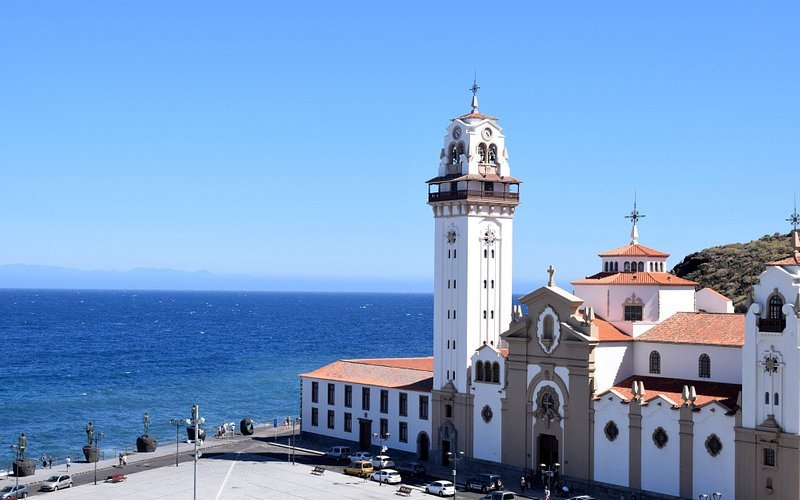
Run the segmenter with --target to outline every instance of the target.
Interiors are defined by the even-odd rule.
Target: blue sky
[[[468,110],[473,71],[478,70],[481,111],[499,117],[506,134],[513,175],[524,181],[515,222],[515,291],[545,282],[547,265],[554,264],[564,280],[598,271],[597,252],[626,244],[630,227],[625,219],[636,190],[643,219],[640,242],[673,254],[672,265],[692,250],[790,229],[785,222],[798,181],[800,35],[798,2],[281,2],[136,1],[7,1],[0,4],[0,230],[0,264],[23,263],[105,270],[151,267],[300,279],[313,289],[313,279],[375,281],[392,290],[430,290],[433,224],[424,181],[435,175],[444,131],[449,119]]]

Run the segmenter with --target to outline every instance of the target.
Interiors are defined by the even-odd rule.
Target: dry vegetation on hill
[[[779,260],[792,253],[789,236],[776,233],[747,243],[734,243],[708,248],[686,256],[671,272],[680,277],[698,282],[701,287],[709,287],[732,299],[737,312],[745,312],[748,291],[764,268],[768,262]]]

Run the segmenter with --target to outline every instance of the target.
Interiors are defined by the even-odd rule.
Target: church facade
[[[428,202],[435,216],[433,357],[342,360],[301,375],[303,431],[330,437],[368,449],[378,443],[417,454],[420,459],[447,463],[448,455],[463,452],[468,459],[499,463],[526,471],[557,468],[566,479],[585,484],[614,485],[622,491],[651,492],[689,499],[720,492],[726,498],[800,498],[800,393],[795,385],[800,367],[798,328],[800,313],[800,245],[794,213],[793,256],[768,264],[755,288],[747,315],[735,314],[730,300],[710,289],[696,290],[698,284],[667,273],[667,254],[639,244],[637,207],[630,213],[631,235],[627,245],[601,253],[597,272],[571,284],[571,292],[557,285],[552,266],[547,284],[513,302],[511,296],[513,216],[520,199],[520,180],[512,177],[504,135],[495,118],[479,113],[475,94],[470,112],[452,120],[446,130],[437,175],[428,181]]]

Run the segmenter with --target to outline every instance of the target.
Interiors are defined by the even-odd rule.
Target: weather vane
[[[646,216],[645,214],[641,214],[637,209],[637,205],[636,194],[635,195],[633,209],[629,214],[624,217],[630,219],[634,226],[636,225],[638,221]]]
[[[800,214],[798,214],[796,206],[796,200],[795,198],[794,209],[794,210],[790,217],[785,220],[790,223],[793,227],[793,231],[797,231],[797,228],[800,223]]]
[[[473,85],[469,90],[473,93],[473,96],[476,96],[478,91],[480,88],[477,84],[477,70],[475,70]]]

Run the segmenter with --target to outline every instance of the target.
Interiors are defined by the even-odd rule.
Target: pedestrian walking
[[[520,480],[520,486],[521,494],[523,494],[525,493],[526,485],[526,480],[525,476],[522,476]]]
[[[42,469],[45,469],[47,465],[47,457],[45,453],[43,453],[40,459]]]
[[[66,468],[67,472],[69,472],[71,463],[71,461],[70,457],[66,457]]]
[[[123,465],[123,454],[121,451],[118,455],[118,466],[121,468]]]
[[[123,454],[122,457],[122,467],[125,468],[126,468],[127,464],[127,454]]]
[[[54,456],[50,455],[48,457],[49,468],[52,469],[53,461],[53,457]]]

